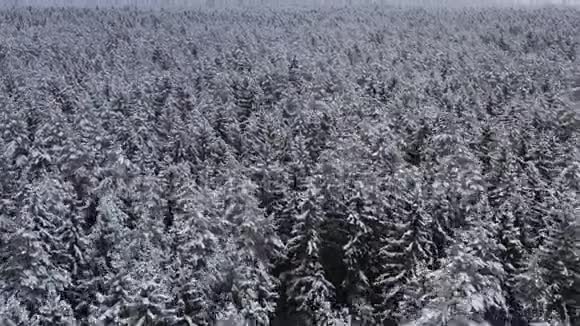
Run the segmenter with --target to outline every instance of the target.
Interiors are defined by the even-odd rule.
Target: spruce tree
[[[217,191],[207,187],[196,185],[191,179],[186,177],[183,182],[175,185],[176,190],[173,199],[175,203],[174,210],[174,222],[170,230],[171,240],[171,250],[169,268],[171,272],[172,290],[174,298],[181,304],[180,317],[200,325],[208,325],[213,317],[214,306],[212,301],[214,297],[214,289],[221,278],[220,274],[225,258],[222,251],[232,249],[225,246],[221,240],[226,236],[226,225],[221,214]],[[187,171],[181,171],[186,175]]]
[[[237,249],[229,255],[235,265],[233,272],[233,278],[232,296],[242,315],[246,318],[264,324],[268,323],[274,311],[277,298],[276,290],[278,281],[273,277],[271,269],[273,260],[280,258],[282,251],[282,244],[276,232],[274,221],[271,217],[266,216],[263,209],[259,208],[259,204],[256,197],[256,186],[248,180],[232,175],[224,186],[224,197],[225,209],[224,217],[231,225],[231,235]]]
[[[353,186],[352,193],[348,203],[347,232],[349,239],[348,243],[343,247],[344,253],[343,263],[346,269],[346,277],[341,285],[347,294],[347,303],[352,315],[370,322],[374,316],[374,308],[372,304],[374,300],[375,280],[377,274],[376,267],[377,258],[372,255],[378,252],[379,245],[377,240],[380,229],[379,215],[373,192],[378,190],[369,184],[365,185],[361,182]]]
[[[386,222],[386,233],[381,240],[383,246],[380,252],[382,273],[376,282],[382,287],[382,294],[383,302],[381,306],[382,318],[398,322],[404,315],[405,311],[400,308],[404,307],[410,308],[416,303],[406,302],[409,298],[405,298],[405,291],[410,291],[411,281],[423,277],[418,273],[423,273],[431,264],[433,246],[431,231],[431,217],[426,208],[426,203],[423,192],[423,175],[414,167],[407,169],[402,169],[390,180],[388,216]]]
[[[453,318],[465,318],[482,321],[487,310],[491,309],[506,310],[506,305],[502,285],[504,274],[503,268],[496,256],[497,244],[488,226],[479,222],[471,225],[469,229],[461,232],[458,239],[448,250],[447,257],[442,260],[441,268],[428,274],[426,300],[425,305],[417,321],[417,325],[445,325]]]
[[[300,194],[296,213],[293,217],[294,221],[290,238],[287,245],[287,256],[290,260],[290,269],[284,277],[288,284],[287,295],[296,312],[305,314],[310,321],[317,325],[326,323],[331,317],[332,302],[334,298],[334,286],[328,280],[320,260],[320,249],[321,245],[319,228],[324,219],[323,213],[320,207],[320,190],[314,182],[309,182],[304,192]]]
[[[578,272],[580,264],[580,260],[577,249],[575,208],[563,199],[559,208],[553,207],[549,216],[545,242],[535,251],[530,255],[530,262],[523,273],[517,277],[519,289],[518,296],[529,317],[545,320],[553,318],[563,322],[570,323],[572,318],[577,318],[574,308],[578,306],[577,291],[574,287],[578,279]]]
[[[63,236],[70,227],[70,191],[62,181],[50,175],[47,175],[36,183],[28,186],[24,195],[22,206],[14,220],[9,222],[12,226],[4,237],[5,243],[0,250],[0,274],[4,276],[0,282],[0,291],[5,301],[12,298],[21,304],[27,311],[32,320],[40,325],[57,324],[63,324],[72,317],[72,309],[63,297],[71,282],[69,264],[72,258],[69,254],[68,245]]]

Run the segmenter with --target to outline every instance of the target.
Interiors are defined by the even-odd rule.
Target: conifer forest
[[[534,322],[571,326],[580,324],[580,9],[553,7],[521,8],[447,8],[370,5],[309,8],[207,8],[172,10],[125,8],[5,8],[0,11],[0,326],[128,325],[133,326],[210,326],[227,319],[233,326],[335,326],[348,324],[446,326],[463,319],[495,326],[527,326]]]

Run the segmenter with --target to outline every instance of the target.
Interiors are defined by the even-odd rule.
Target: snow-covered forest
[[[149,11],[133,9],[16,8],[0,11],[0,324],[24,326],[67,325],[207,325],[236,316],[263,326],[337,325],[348,315],[368,325],[398,325],[445,326],[455,319],[484,320],[495,326],[520,325],[541,321],[580,326],[580,264],[577,220],[580,216],[580,110],[569,98],[571,87],[580,87],[578,68],[580,11],[572,9],[430,9],[369,6],[356,8]]]

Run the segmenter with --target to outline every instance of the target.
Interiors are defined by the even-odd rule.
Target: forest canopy
[[[130,9],[19,9],[0,11],[0,318],[12,325],[204,325],[234,315],[265,325],[333,325],[345,312],[373,325],[413,321],[418,325],[445,325],[453,318],[485,319],[497,325],[525,325],[533,320],[580,324],[580,290],[577,221],[580,211],[580,125],[578,109],[566,98],[577,62],[580,11],[564,9],[400,9],[379,7],[306,10],[151,11]]]

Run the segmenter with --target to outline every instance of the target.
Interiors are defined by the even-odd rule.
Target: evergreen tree
[[[5,300],[15,300],[25,307],[32,321],[40,325],[57,324],[63,324],[72,317],[72,311],[70,305],[61,297],[70,284],[70,274],[69,265],[71,258],[67,249],[68,244],[63,240],[63,235],[70,227],[69,209],[70,201],[70,190],[58,179],[47,175],[37,183],[29,186],[24,196],[23,205],[14,221],[9,221],[10,225],[9,232],[4,238],[5,243],[0,250],[0,274],[4,276],[0,282],[0,292]]]
[[[371,321],[374,314],[374,309],[372,305],[374,299],[375,279],[377,272],[373,270],[377,259],[373,255],[377,250],[378,244],[379,220],[375,200],[372,196],[377,189],[369,185],[365,185],[360,182],[355,185],[347,209],[349,214],[347,218],[349,241],[343,248],[344,252],[344,262],[346,273],[342,286],[347,294],[347,303],[352,314],[364,320]]]
[[[383,246],[380,251],[381,257],[381,269],[383,273],[376,282],[383,288],[382,318],[399,322],[405,312],[400,307],[409,307],[414,304],[405,302],[404,295],[405,289],[411,286],[410,281],[423,277],[419,273],[424,272],[431,264],[433,244],[431,238],[431,217],[426,210],[424,196],[422,192],[423,176],[415,167],[399,171],[389,182],[393,184],[389,189],[391,202],[388,209],[390,215],[387,221],[387,233],[381,240]]]
[[[113,263],[123,240],[124,236],[130,232],[127,226],[128,215],[120,207],[119,199],[114,194],[109,192],[102,195],[99,201],[98,211],[96,221],[91,232],[88,236],[90,247],[87,257],[91,263],[91,269],[77,287],[90,294],[90,301],[86,309],[91,323],[100,322],[108,322],[121,323],[120,313],[121,307],[120,303],[126,294],[121,287],[114,284],[116,270]]]
[[[182,182],[175,185],[176,190],[173,199],[175,203],[174,208],[174,222],[170,230],[172,253],[170,257],[171,261],[169,268],[171,272],[173,295],[182,306],[180,314],[183,318],[201,325],[208,325],[211,321],[213,310],[214,289],[219,281],[225,258],[221,250],[231,250],[231,248],[225,247],[220,240],[226,236],[226,225],[220,213],[218,195],[214,189],[196,185],[189,177],[185,177]],[[180,170],[184,177],[188,175],[187,171]]]
[[[285,276],[285,281],[288,282],[287,295],[293,305],[295,312],[305,313],[309,320],[316,325],[325,324],[331,317],[332,302],[334,298],[334,286],[327,279],[323,268],[320,262],[320,241],[319,228],[324,219],[320,206],[320,189],[312,182],[307,185],[306,191],[300,194],[296,215],[294,217],[294,225],[292,229],[292,237],[287,243],[288,251],[287,255],[290,260],[291,267]]]
[[[524,273],[518,276],[519,298],[527,311],[527,316],[544,320],[555,318],[562,322],[570,323],[572,318],[577,318],[574,311],[578,304],[574,285],[577,281],[580,262],[575,238],[576,234],[574,208],[564,201],[559,203],[564,206],[560,208],[553,207],[546,232],[546,241],[533,253]]]
[[[492,234],[483,223],[473,223],[470,228],[460,233],[458,240],[449,249],[446,257],[441,264],[441,268],[430,273],[427,277],[427,297],[425,306],[417,321],[417,325],[446,325],[449,320],[456,318],[467,318],[473,320],[483,320],[486,310],[493,309],[506,310],[505,299],[502,288],[504,273],[502,266],[495,255],[497,251],[497,244]]]
[[[247,319],[255,320],[261,324],[267,324],[275,310],[277,281],[272,275],[271,270],[273,261],[279,258],[282,253],[282,244],[276,232],[274,225],[274,220],[270,217],[265,216],[263,209],[260,209],[256,196],[256,186],[247,180],[234,176],[225,183],[225,210],[224,218],[231,224],[233,241],[236,245],[236,251],[230,254],[235,266],[233,272],[234,276],[232,294],[240,312]]]
[[[501,252],[499,257],[506,275],[504,283],[502,286],[504,290],[509,310],[507,318],[515,323],[521,320],[523,312],[517,300],[516,296],[518,284],[516,280],[524,268],[524,260],[526,253],[521,240],[520,226],[522,222],[516,214],[521,214],[517,207],[512,206],[511,202],[506,202],[498,208],[496,220],[498,227],[497,237],[500,247]]]
[[[1,317],[0,321],[3,325],[7,325],[11,326],[16,325],[34,325],[30,320],[29,313],[24,305],[17,299],[13,296],[9,297],[5,297],[3,293],[0,297],[0,306],[1,308],[0,313]]]
[[[177,318],[175,310],[170,305],[170,282],[167,271],[163,267],[166,256],[164,248],[155,238],[155,223],[145,220],[140,226],[127,234],[121,243],[122,247],[118,249],[112,262],[115,272],[109,280],[108,286],[114,289],[118,300],[115,304],[119,309],[119,316],[123,324],[132,325],[143,323],[149,325],[162,325],[175,322]]]
[[[516,293],[518,288],[516,279],[524,268],[527,251],[525,244],[529,243],[525,233],[523,230],[526,224],[527,215],[530,210],[529,195],[525,188],[523,171],[513,154],[503,146],[497,156],[492,155],[490,163],[493,168],[488,176],[489,187],[488,192],[490,204],[494,210],[494,221],[498,226],[497,236],[500,246],[501,252],[499,256],[504,268],[506,275],[505,281],[503,285],[509,310],[509,315],[500,317],[510,320],[515,324],[522,322],[523,312],[517,299]]]

